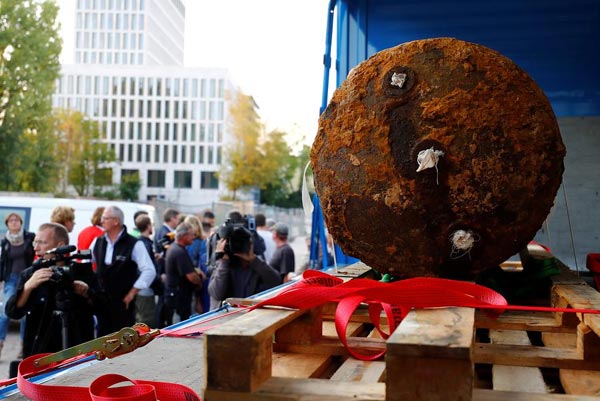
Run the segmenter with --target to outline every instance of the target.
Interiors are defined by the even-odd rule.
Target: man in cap
[[[295,255],[291,246],[289,245],[288,240],[289,231],[288,226],[282,223],[277,223],[273,229],[273,238],[276,248],[269,262],[271,266],[280,273],[282,282],[285,282],[292,278],[295,270]]]

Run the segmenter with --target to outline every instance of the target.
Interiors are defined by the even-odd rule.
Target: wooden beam
[[[544,394],[507,391],[498,391],[482,389],[474,389],[473,394],[473,401],[504,401],[508,400],[513,401],[598,401],[597,397],[578,396],[561,394]]]
[[[550,312],[507,311],[495,319],[489,318],[481,311],[476,311],[475,318],[475,327],[482,328],[504,330],[519,330],[528,331],[551,332],[563,333],[566,332],[574,332],[574,328],[561,325],[561,322],[557,320],[554,314]]]
[[[276,377],[271,377],[256,391],[248,393],[207,390],[205,396],[207,401],[311,401],[385,401],[385,384],[379,383],[343,382],[320,379],[295,379]]]
[[[558,349],[545,347],[531,346],[519,346],[476,343],[473,349],[473,358],[475,363],[498,364],[516,366],[550,367],[583,370],[596,370],[600,369],[600,359],[587,361],[582,359],[581,355],[577,350],[569,349]]]
[[[575,370],[567,369],[559,369],[559,375],[560,381],[565,393],[579,395],[600,396],[600,371]],[[577,334],[542,333],[542,340],[546,346],[575,349],[577,346]]]
[[[268,309],[258,309],[208,331],[204,336],[206,355],[206,389],[248,392],[256,389],[271,376],[272,368],[272,346],[273,336],[276,330],[305,313],[305,311],[299,311]]]
[[[439,400],[471,400],[474,376],[473,365],[471,361],[471,347],[474,335],[474,310],[470,308],[446,308],[442,309],[422,310],[412,310],[387,341],[386,372],[386,401]]]

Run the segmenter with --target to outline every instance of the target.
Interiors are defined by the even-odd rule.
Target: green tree
[[[63,156],[63,166],[60,173],[62,189],[66,194],[67,184],[71,184],[80,196],[86,196],[90,194],[95,186],[95,177],[102,166],[116,160],[114,153],[106,143],[100,141],[101,136],[98,122],[86,119],[82,113],[75,111],[62,109],[56,111],[56,129],[59,140],[57,146],[59,154]]]
[[[260,163],[261,155],[258,148],[259,140],[263,128],[259,118],[253,98],[238,91],[230,105],[228,122],[230,131],[232,135],[232,143],[225,148],[226,162],[218,177],[232,194],[232,199],[236,200],[236,195],[239,190],[258,186],[261,181],[260,172]]]
[[[34,129],[26,129],[23,135],[23,141],[29,145],[22,148],[21,158],[26,161],[35,161],[35,163],[22,163],[20,168],[13,169],[16,185],[19,190],[30,192],[55,192],[57,187],[59,163],[57,159],[56,144],[56,136],[52,130],[45,129],[40,132]]]
[[[261,203],[276,205],[280,205],[285,202],[288,196],[294,189],[293,180],[297,167],[298,162],[297,158],[292,155],[292,151],[285,139],[285,133],[280,131],[273,131],[268,134],[266,139],[263,144],[261,150],[262,156],[261,160],[262,182],[260,183],[261,191]]]
[[[0,190],[29,190],[35,188],[43,189],[51,184],[55,176],[55,162],[43,148],[52,142],[51,101],[55,80],[59,77],[60,69],[59,59],[62,43],[58,33],[59,27],[56,21],[58,9],[54,1],[1,0],[0,5],[0,156]]]
[[[142,184],[138,171],[134,174],[126,174],[122,176],[120,185],[119,186],[119,191],[122,199],[129,201],[138,201],[138,194]]]

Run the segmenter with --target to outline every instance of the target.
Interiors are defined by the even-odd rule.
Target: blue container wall
[[[337,85],[341,83],[350,69],[376,52],[412,40],[437,37],[453,37],[487,46],[510,58],[533,77],[548,96],[557,116],[600,115],[600,1],[594,0],[532,0],[478,1],[414,0],[401,1],[385,0],[338,0],[337,5]]]

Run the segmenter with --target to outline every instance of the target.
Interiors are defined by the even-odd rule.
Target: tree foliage
[[[66,194],[69,183],[75,189],[79,196],[86,196],[91,194],[95,186],[95,178],[102,165],[115,161],[116,157],[107,144],[100,141],[101,136],[98,122],[86,119],[82,113],[64,109],[56,111],[55,121],[56,125],[58,155],[62,155],[63,159],[61,171],[59,175],[62,189]]]
[[[286,132],[275,130],[265,134],[265,129],[259,118],[254,101],[251,96],[238,92],[235,98],[231,103],[229,113],[229,123],[233,141],[226,148],[227,163],[221,172],[219,177],[233,195],[231,199],[235,200],[237,191],[260,188],[260,199],[261,203],[287,207],[301,207],[300,189],[301,183],[300,179],[305,165],[308,160],[310,149],[306,145],[298,156],[294,155],[290,146],[286,140]]]
[[[261,182],[260,173],[260,164],[261,156],[258,147],[262,127],[253,98],[238,91],[230,105],[228,122],[231,135],[231,142],[225,149],[227,156],[228,163],[219,174],[219,178],[232,193],[232,199],[236,200],[236,195],[239,190],[256,186]]]
[[[51,100],[55,80],[59,77],[60,68],[59,59],[62,43],[58,33],[59,28],[56,20],[58,9],[54,1],[1,0],[0,5],[0,100],[0,156],[0,190],[36,190],[44,191],[52,188],[55,178],[55,161],[49,156],[53,155],[44,150],[52,143]]]
[[[134,174],[126,174],[122,176],[120,185],[119,186],[119,190],[121,198],[130,201],[138,201],[138,194],[142,184],[138,171]]]

